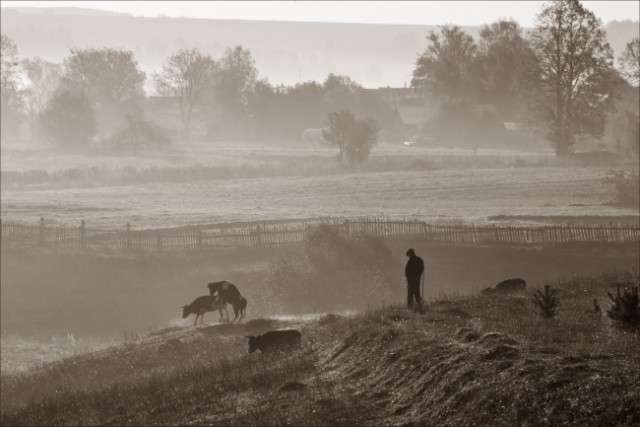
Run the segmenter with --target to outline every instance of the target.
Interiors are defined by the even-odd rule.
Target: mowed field
[[[300,220],[322,217],[384,216],[433,222],[459,220],[477,223],[491,222],[498,216],[511,223],[544,222],[544,218],[566,218],[566,222],[580,222],[580,218],[599,216],[614,222],[627,222],[638,215],[638,209],[612,206],[612,189],[603,181],[610,166],[585,166],[558,161],[545,149],[526,152],[506,150],[468,150],[413,148],[383,144],[377,147],[369,164],[352,171],[335,161],[335,149],[324,147],[308,147],[294,144],[274,146],[240,143],[192,143],[175,147],[168,152],[144,157],[111,157],[54,153],[45,147],[2,147],[2,174],[38,172],[45,174],[42,182],[26,185],[7,185],[13,176],[5,175],[1,197],[3,220],[34,223],[43,217],[52,222],[77,224],[82,220],[95,227],[120,227],[129,222],[135,228],[157,228],[193,225],[280,220]],[[102,178],[89,182],[64,180],[51,184],[55,177],[85,175],[89,169]],[[180,171],[176,183],[165,175],[176,176],[176,170]],[[120,179],[125,172],[129,181]]]

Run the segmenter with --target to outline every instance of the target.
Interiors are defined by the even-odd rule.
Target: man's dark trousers
[[[410,309],[415,298],[415,303],[419,304],[421,303],[420,288],[420,278],[408,278],[407,280],[408,294],[407,301],[407,305]]]

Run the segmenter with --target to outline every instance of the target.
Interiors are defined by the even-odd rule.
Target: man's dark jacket
[[[406,265],[405,274],[406,278],[410,281],[419,281],[422,274],[424,270],[424,262],[420,257],[416,256],[411,256]]]

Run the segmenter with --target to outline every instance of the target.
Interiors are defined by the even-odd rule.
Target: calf
[[[188,317],[191,314],[196,314],[194,325],[197,323],[198,317],[200,317],[200,323],[203,324],[203,319],[204,313],[212,311],[218,311],[220,314],[220,321],[223,317],[223,310],[226,310],[226,302],[219,297],[205,296],[197,297],[190,305],[183,306],[183,319]]]
[[[301,346],[301,334],[298,330],[290,329],[288,330],[278,330],[266,332],[265,334],[256,336],[246,336],[248,339],[249,349],[249,353],[259,350],[263,353],[267,353],[275,351],[281,351]]]

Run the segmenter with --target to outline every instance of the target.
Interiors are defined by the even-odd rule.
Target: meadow
[[[548,149],[539,147],[531,151],[501,150],[471,150],[380,144],[367,164],[353,169],[335,160],[335,149],[328,147],[310,147],[291,143],[274,145],[225,142],[174,144],[169,151],[136,157],[113,156],[102,153],[68,154],[53,151],[45,146],[4,146],[2,150],[2,172],[1,215],[3,220],[35,224],[41,217],[52,223],[79,224],[83,219],[92,227],[120,227],[129,222],[134,228],[157,228],[194,225],[282,220],[300,220],[322,217],[348,217],[367,216],[418,219],[433,222],[452,220],[479,223],[496,222],[540,224],[551,218],[566,222],[588,222],[596,216],[611,222],[637,222],[638,208],[613,205],[612,188],[604,180],[611,165],[594,165],[587,167],[576,161],[557,160]],[[630,160],[615,167],[623,169],[635,169]]]

